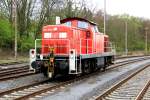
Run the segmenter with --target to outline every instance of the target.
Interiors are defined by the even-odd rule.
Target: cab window
[[[87,22],[79,21],[78,22],[77,27],[80,28],[86,28],[87,30],[88,26],[88,23]]]
[[[67,26],[71,26],[71,21],[70,21],[63,23],[63,24]]]

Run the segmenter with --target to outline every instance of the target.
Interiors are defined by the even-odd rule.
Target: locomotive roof
[[[73,18],[67,18],[60,21],[62,23],[64,23],[68,21],[75,20],[84,21],[89,23],[93,25],[97,25],[97,24],[91,21],[87,20],[83,18],[75,17],[71,17]]]

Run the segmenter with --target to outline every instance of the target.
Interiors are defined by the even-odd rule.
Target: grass
[[[14,53],[12,51],[8,50],[1,50],[0,53],[0,64],[5,63],[17,62],[21,62],[21,61],[25,62],[29,62],[29,54],[28,53],[23,55],[22,54],[18,54],[17,59],[14,58]]]

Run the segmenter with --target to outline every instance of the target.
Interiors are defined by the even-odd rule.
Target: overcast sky
[[[131,15],[140,17],[149,18],[150,20],[150,0],[106,0],[106,9],[107,13],[112,15],[117,14],[126,14],[124,13]],[[91,1],[93,5],[97,7],[97,9],[102,9],[103,11],[103,8],[104,0],[89,0],[90,3]]]

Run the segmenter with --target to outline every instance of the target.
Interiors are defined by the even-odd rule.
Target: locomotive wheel
[[[44,74],[44,76],[48,77],[48,72],[47,74],[48,70],[48,67],[44,67],[44,65],[41,69],[43,74]]]
[[[42,71],[44,75],[44,76],[49,77],[49,74],[48,67],[44,67],[42,70]],[[54,72],[52,72],[52,77],[50,78],[55,78],[55,76],[56,76]]]
[[[90,66],[90,62],[88,61],[84,61],[83,70],[84,74],[90,73],[90,69],[91,71]]]
[[[106,71],[106,66],[105,64],[103,68],[102,66],[102,70],[103,72]]]
[[[91,72],[92,72],[96,71],[95,64],[93,60],[90,65],[91,65]]]

